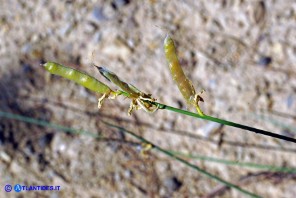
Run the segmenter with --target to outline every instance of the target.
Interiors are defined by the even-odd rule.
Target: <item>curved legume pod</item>
[[[103,94],[108,94],[112,93],[115,94],[115,92],[108,87],[108,86],[89,75],[72,68],[67,67],[57,63],[52,62],[48,62],[43,65],[46,70],[53,74],[58,75],[73,81],[89,89],[90,90]]]
[[[173,79],[177,85],[180,91],[187,103],[187,104],[191,104],[195,106],[196,109],[200,115],[204,115],[200,108],[198,104],[199,101],[202,101],[202,98],[197,94],[196,93],[194,87],[191,82],[185,75],[181,67],[176,53],[176,49],[174,43],[174,41],[169,37],[171,36],[167,35],[164,41],[164,49],[166,58],[169,65],[170,71]]]
[[[96,66],[96,67],[99,71],[106,79],[110,81],[116,85],[122,90],[130,95],[130,97],[134,98],[138,98],[140,96],[141,92],[135,87],[130,84],[127,83],[120,79],[117,75],[110,71],[106,68],[101,66]]]

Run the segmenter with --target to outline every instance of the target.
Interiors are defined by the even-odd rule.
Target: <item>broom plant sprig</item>
[[[168,110],[185,115],[206,120],[211,121],[241,129],[267,136],[291,142],[296,143],[296,139],[264,130],[252,127],[234,122],[225,120],[215,117],[209,116],[199,112],[198,114],[177,108],[156,102],[156,99],[152,98],[150,94],[146,94],[140,91],[136,88],[130,84],[124,82],[124,86],[129,86],[130,90],[131,89],[137,90],[137,94],[135,97],[131,91],[128,92],[121,90],[114,91],[106,85],[93,77],[89,75],[74,69],[52,62],[44,63],[45,70],[46,68],[50,73],[55,74],[74,81],[79,84],[91,90],[104,95],[99,99],[98,105],[100,108],[104,98],[114,98],[119,95],[123,95],[133,100],[128,112],[130,114],[133,109],[139,109],[141,108],[148,112],[154,112],[158,109]]]

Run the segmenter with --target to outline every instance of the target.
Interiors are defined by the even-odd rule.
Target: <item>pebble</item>
[[[208,137],[221,126],[221,124],[214,122],[210,122],[208,123],[200,129],[204,135],[204,136]]]
[[[8,163],[11,161],[11,157],[5,152],[4,151],[0,152],[0,158],[4,161]]]
[[[260,1],[258,2],[257,2],[254,8],[254,14],[253,12],[254,21],[258,24],[263,23],[265,19],[266,15],[266,6],[264,2],[265,1]]]
[[[88,93],[90,92],[86,91],[88,90],[83,87],[80,87],[79,90],[79,95],[85,98],[89,97],[90,94]]]
[[[87,23],[85,23],[84,29],[86,33],[94,33],[98,28],[98,27],[95,23],[89,22]]]
[[[113,0],[111,4],[114,9],[118,9],[128,4],[129,4],[130,1],[128,0]]]
[[[54,135],[50,133],[48,134],[47,134],[41,137],[38,141],[39,146],[43,149],[45,149],[49,144],[50,146],[50,144],[52,140]]]
[[[66,23],[64,26],[59,29],[59,32],[60,36],[64,37],[65,36],[69,34],[72,28],[72,24],[70,23]]]
[[[33,70],[30,64],[25,63],[21,63],[23,72],[26,74],[32,74],[33,72]]]
[[[262,66],[267,66],[272,62],[272,58],[268,56],[264,56],[260,57],[260,58],[258,62],[259,65]]]
[[[21,49],[21,52],[24,54],[28,54],[32,51],[32,47],[33,48],[31,43],[26,43],[26,45],[25,43]]]
[[[56,134],[51,142],[51,148],[53,152],[58,152],[62,153],[65,152],[67,146],[66,145],[64,141],[62,140],[61,136],[57,135]]]
[[[168,190],[169,191],[171,192],[176,191],[182,186],[182,182],[178,180],[178,177],[177,179],[174,175],[173,177],[167,178],[164,180],[164,185]]]
[[[125,170],[124,172],[124,176],[126,179],[130,179],[132,176],[132,172],[129,170]]]
[[[21,173],[23,173],[23,169],[22,168],[16,161],[12,161],[12,163],[10,165],[10,171],[15,174],[17,175]]]
[[[281,43],[274,43],[272,46],[272,51],[276,56],[277,58],[282,59],[283,59],[284,55],[284,51],[283,47]]]
[[[99,7],[94,7],[93,11],[92,12],[92,17],[94,20],[99,22],[100,21],[106,20],[107,18],[103,12],[103,9]]]
[[[130,57],[131,52],[129,48],[124,44],[120,42],[117,42],[104,46],[103,50],[102,48],[102,53],[108,56],[118,58],[122,58],[120,59],[124,60],[129,57]]]
[[[92,41],[97,44],[98,43],[101,41],[102,37],[102,36],[101,32],[96,32],[93,36]]]
[[[25,148],[24,149],[24,153],[25,153],[29,156],[30,156],[34,155],[36,151],[33,145],[32,141],[28,141],[26,144]]]
[[[210,89],[215,90],[217,87],[218,86],[217,81],[216,79],[210,79],[208,82],[208,84],[210,88]]]

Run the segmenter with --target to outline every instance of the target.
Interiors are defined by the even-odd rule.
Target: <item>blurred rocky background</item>
[[[101,109],[97,110],[97,95],[70,81],[56,76],[52,76],[39,65],[44,61],[54,61],[87,72],[116,89],[95,70],[92,64],[103,65],[144,92],[150,93],[161,103],[185,109],[186,105],[170,75],[163,51],[163,40],[168,32],[174,39],[182,67],[198,91],[205,90],[203,97],[205,101],[201,107],[206,114],[295,137],[296,107],[296,2],[292,0],[281,1],[257,0],[250,1],[230,0],[219,1],[211,0],[179,0],[173,1],[151,0],[72,0],[61,1],[31,0],[0,0],[0,110],[90,132],[104,138],[97,138],[81,134],[65,133],[61,130],[36,125],[0,117],[0,197],[209,197],[242,197],[239,192],[226,188],[182,164],[152,150],[147,156],[142,156],[139,151],[140,142],[125,135],[123,131],[106,126],[102,121],[108,121],[141,135],[156,144],[170,150],[230,160],[280,166],[296,167],[295,145],[245,131],[160,110],[150,115],[140,109],[128,117],[129,100],[123,97],[105,101]],[[296,174],[277,173],[248,168],[221,165],[217,163],[191,160],[191,162],[212,173],[243,188],[264,197],[293,197],[296,193]],[[61,185],[61,191],[12,192],[7,194],[3,188],[7,183],[29,185]]]

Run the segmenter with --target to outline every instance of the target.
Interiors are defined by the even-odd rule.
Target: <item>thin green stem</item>
[[[162,104],[156,103],[156,105],[159,105],[161,109],[164,109],[179,113],[193,117],[194,117],[215,122],[230,126],[246,130],[263,135],[268,136],[275,138],[280,139],[291,142],[296,143],[296,139],[286,136],[278,134],[263,130],[248,126],[233,122],[206,115],[202,116],[198,114],[183,110],[169,106]]]
[[[177,156],[173,153],[162,148],[145,139],[140,136],[139,136],[134,133],[123,128],[109,123],[104,121],[102,121],[102,122],[111,127],[113,127],[119,129],[124,132],[134,137],[144,143],[152,145],[153,148],[158,151],[184,164],[190,167],[206,176],[227,186],[235,189],[251,197],[259,197],[259,196],[243,189],[238,186],[224,180],[202,169],[195,165],[190,163],[183,159]],[[74,129],[55,124],[47,122],[47,121],[40,120],[29,117],[19,115],[0,111],[0,117],[4,117],[21,121],[37,125],[54,128],[60,130],[67,132],[71,132],[72,133],[89,135],[96,138],[101,138],[95,134],[86,131]]]
[[[170,157],[188,166],[217,181],[248,195],[252,197],[259,197],[258,195],[254,194],[242,189],[236,185],[230,183],[202,169],[195,165],[190,163],[183,159],[179,157],[180,155],[192,158],[193,159],[206,160],[208,161],[222,163],[228,165],[236,165],[240,166],[251,167],[259,169],[263,169],[271,171],[277,171],[282,172],[295,173],[296,169],[287,167],[278,167],[274,166],[262,165],[251,163],[241,163],[227,160],[219,159],[203,156],[194,155],[179,153],[180,152],[170,151],[166,150],[139,136],[134,133],[123,128],[103,121],[106,125],[119,129],[124,132],[136,138],[144,143],[151,144],[155,150],[157,150]],[[100,138],[102,137],[87,131],[75,129],[47,122],[47,121],[40,120],[29,117],[19,115],[0,111],[0,117],[5,117],[10,119],[14,119],[25,122],[33,124],[52,128],[63,131],[77,134],[86,135],[96,138]]]
[[[175,151],[169,151],[169,152],[174,154],[175,155],[184,156],[188,158],[201,160],[203,161],[207,161],[225,164],[226,165],[235,165],[243,167],[248,167],[266,170],[270,171],[274,171],[292,173],[296,173],[296,168],[288,167],[281,167],[265,165],[256,164],[252,163],[240,162],[228,160],[220,159],[204,156],[193,154],[187,154]],[[45,127],[53,128],[59,130],[69,133],[77,134],[81,135],[85,135],[98,139],[106,139],[104,137],[88,131],[83,130],[79,130],[52,123],[45,121],[36,119],[29,117],[19,115],[0,111],[0,117],[5,117],[9,119],[13,119],[33,124]]]
[[[267,116],[264,114],[253,114],[253,116],[257,119],[264,120],[262,121],[267,121],[275,126],[280,127],[283,129],[288,129],[291,131],[289,132],[296,133],[296,127],[295,127],[291,125],[285,124],[277,120],[272,118],[273,117]]]
[[[174,151],[169,151],[172,153],[176,155],[186,157],[191,159],[195,159],[203,161],[207,161],[225,164],[225,165],[229,165],[236,166],[253,168],[271,171],[278,172],[292,173],[296,173],[296,168],[286,167],[271,166],[269,165],[258,164],[246,162],[242,162],[227,160],[214,158],[212,157],[204,156],[193,154],[188,154],[180,152]]]
[[[142,137],[130,131],[112,124],[102,121],[109,126],[119,129],[132,136],[144,143],[152,145],[153,148],[158,151],[190,167],[204,175],[210,178],[231,188],[233,188],[251,197],[260,197],[260,196],[245,190],[236,185],[231,183],[216,176],[208,172],[193,164],[192,164],[185,160],[179,157],[173,153],[158,146],[149,141]]]
[[[202,119],[211,121],[241,129],[249,131],[263,135],[268,136],[275,138],[280,139],[291,142],[296,143],[296,139],[286,136],[274,133],[264,130],[259,129],[245,125],[225,120],[210,116],[206,115],[200,115],[195,113],[180,109],[174,107],[159,103],[155,102],[152,102],[148,101],[152,104],[158,106],[159,109],[163,109],[171,111],[189,116]],[[129,97],[129,94],[120,90],[119,89],[118,93],[127,97]]]
[[[93,133],[87,132],[89,131],[79,130],[75,129],[59,125],[47,122],[47,121],[40,120],[29,117],[19,115],[7,112],[4,112],[0,111],[0,117],[5,117],[11,119],[13,119],[29,123],[41,126],[48,127],[63,131],[70,133],[79,134],[85,134],[94,138],[100,138],[100,136]]]

